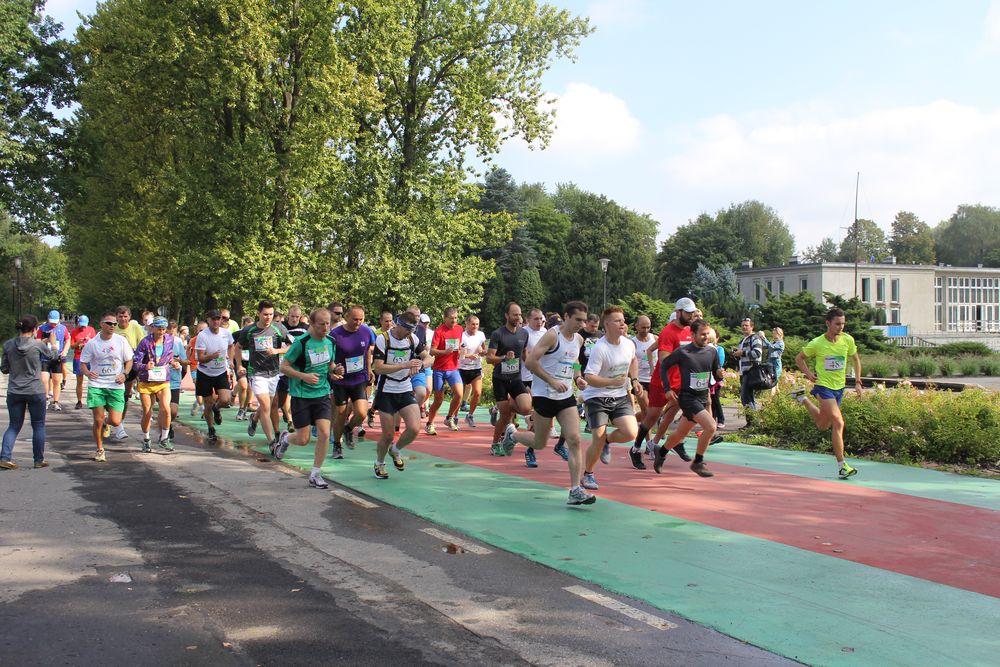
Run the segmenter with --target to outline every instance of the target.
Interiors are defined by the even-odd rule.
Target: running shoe
[[[510,456],[516,445],[514,437],[517,429],[513,424],[508,424],[501,439],[500,443],[503,449],[505,456]]]
[[[471,412],[466,415],[465,420],[466,424],[471,428],[476,428],[475,418]]]
[[[458,419],[457,415],[451,418],[446,418],[446,424],[451,431],[459,431]]]
[[[170,428],[169,427],[168,438],[172,441],[173,441],[175,433],[174,432],[174,428],[172,424]]]
[[[489,408],[490,420],[491,426],[495,426],[498,420],[499,414],[498,410],[495,405]]]
[[[389,474],[386,469],[386,463],[377,463],[377,461],[374,465],[374,476],[378,479],[389,479]]]
[[[354,434],[352,429],[345,429],[344,434],[344,444],[347,448],[352,450],[355,449]]]
[[[169,439],[164,439],[159,441],[158,446],[161,450],[168,452],[174,452],[174,447],[172,443]]]
[[[288,431],[283,431],[278,437],[278,439],[274,446],[273,453],[275,459],[280,460],[282,459],[289,446]]]
[[[364,439],[366,435],[366,430],[362,427],[358,429],[357,435],[358,439]]]
[[[858,470],[854,468],[845,462],[844,462],[841,467],[838,474],[840,479],[847,479],[857,474]]]
[[[718,435],[713,436],[708,444],[712,445],[717,444],[724,441],[724,436],[720,434],[716,434]]]
[[[684,462],[689,462],[693,459],[689,456],[686,451],[683,442],[681,442],[673,448],[675,452]]]
[[[657,444],[651,441],[647,441],[645,445],[645,452],[647,457],[651,460],[655,459],[656,453]]]
[[[789,396],[795,400],[800,402],[806,398],[807,390],[803,388],[796,388],[789,392]]]
[[[374,416],[373,412],[369,412],[367,416],[367,425],[369,429],[374,428]]]
[[[564,441],[559,441],[553,449],[554,453],[565,461],[568,461],[569,455]]]
[[[394,467],[399,471],[403,471],[405,468],[405,462],[401,455],[400,451],[394,447],[389,450],[389,456],[391,457]]]
[[[207,437],[209,444],[217,444],[218,440],[217,434],[214,428],[209,428]]]
[[[427,435],[437,435],[437,433],[436,429],[433,424],[434,423],[428,423],[425,427],[425,431]]]
[[[577,487],[570,490],[567,502],[568,505],[588,505],[596,502],[596,495],[586,493],[582,487]]]
[[[152,451],[150,438],[146,437],[142,439],[141,449],[141,453],[151,453]]]
[[[114,441],[120,442],[128,439],[129,437],[128,433],[122,427],[118,427],[120,428],[109,437]]]
[[[460,407],[460,411],[467,412],[469,411],[469,407],[470,407],[468,403],[463,402]]]
[[[256,418],[256,413],[249,416],[248,423],[247,432],[249,437],[254,437],[256,433],[258,425],[258,422]]]
[[[318,432],[317,428],[314,424],[311,428],[311,437],[315,438],[318,437]]]
[[[78,410],[83,409],[84,406],[82,402],[78,401],[76,404],[75,409]]]
[[[525,463],[527,467],[532,468],[537,468],[538,465],[534,449],[529,447],[525,449]]]
[[[295,428],[294,424],[290,422],[286,422],[286,429],[289,434],[294,433],[296,429]]]
[[[341,443],[335,443],[332,449],[331,459],[338,460],[344,459],[343,451]]]
[[[200,405],[196,402],[192,404],[190,411],[190,416],[194,418],[197,414]]]
[[[590,490],[598,490],[599,486],[593,473],[584,473],[584,474],[580,481],[580,485],[585,489]]]
[[[611,452],[610,443],[606,440],[604,444],[600,455],[600,459],[602,463],[606,465],[610,464],[611,460]]]
[[[214,405],[213,409],[215,424],[220,426],[222,423],[222,416],[220,408]]]
[[[691,470],[697,474],[702,477],[711,477],[715,474],[708,470],[706,465],[704,461],[699,462],[693,462],[690,467]]]
[[[314,475],[310,475],[309,480],[309,486],[318,489],[328,489],[328,484],[321,475],[317,473]]]
[[[246,419],[247,418],[246,411],[245,409],[241,408],[237,411],[236,418],[235,416],[236,421],[242,421]]]
[[[63,411],[63,409],[60,403],[56,401],[52,401],[51,408],[55,411]]]
[[[646,466],[642,459],[642,455],[641,451],[636,449],[633,447],[629,449],[629,454],[633,467],[638,470],[645,470]]]
[[[493,443],[491,446],[491,455],[501,457],[506,455],[503,446],[499,443]]]
[[[99,449],[93,458],[94,462],[106,462],[106,455],[104,449]]]
[[[102,437],[105,439],[109,438],[111,434],[111,425],[105,421],[103,428]]]
[[[653,465],[654,470],[657,474],[661,474],[661,468],[667,455],[668,450],[662,446],[656,446],[656,454]]]

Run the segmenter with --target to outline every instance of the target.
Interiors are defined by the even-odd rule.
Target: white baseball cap
[[[687,297],[684,297],[676,301],[675,306],[675,310],[683,310],[690,313],[697,310],[696,306],[693,300]]]
[[[430,323],[430,316],[425,313],[420,315],[420,322],[426,323]]]

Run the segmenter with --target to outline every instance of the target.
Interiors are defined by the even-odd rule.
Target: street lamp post
[[[20,282],[20,272],[22,261],[20,257],[15,257],[14,259],[16,291],[16,298],[17,304],[16,308],[17,312],[17,319],[20,320],[21,316],[21,305]]]
[[[606,309],[607,299],[607,275],[610,262],[610,258],[600,258],[599,260],[603,274],[603,299],[602,312]]]

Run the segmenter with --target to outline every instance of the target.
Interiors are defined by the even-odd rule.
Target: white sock
[[[148,431],[145,431],[142,433],[143,439],[149,439],[150,437],[150,435]]]
[[[161,427],[160,432],[160,439],[161,441],[169,439],[169,429],[162,429]]]
[[[115,428],[116,430],[115,431],[116,435],[124,434],[125,433],[125,429],[124,424],[120,424]]]
[[[318,467],[313,467],[311,471],[310,477],[315,477],[320,475],[321,469]]]
[[[397,444],[392,444],[390,448],[390,451],[394,454],[398,455],[400,451],[396,445]]]
[[[378,465],[385,465],[384,458],[380,460],[378,459],[376,459],[375,464]]]

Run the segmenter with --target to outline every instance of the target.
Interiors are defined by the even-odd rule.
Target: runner
[[[682,413],[682,418],[677,428],[672,432],[664,446],[657,448],[653,471],[659,474],[667,452],[681,442],[695,424],[700,425],[702,429],[699,435],[696,453],[690,469],[701,477],[713,476],[704,463],[704,455],[716,431],[716,424],[709,409],[709,391],[712,379],[719,382],[723,376],[717,352],[708,343],[710,326],[704,319],[697,319],[689,325],[693,342],[674,351],[660,363],[661,381],[665,386],[669,385],[668,372],[675,367],[679,369],[680,379],[680,391],[676,394],[670,388],[668,399],[677,403]]]
[[[328,335],[331,330],[331,317],[329,309],[321,308],[310,312],[308,334],[295,339],[281,361],[280,371],[289,378],[289,392],[292,397],[292,419],[296,430],[293,435],[284,430],[272,448],[272,454],[277,461],[282,459],[289,445],[306,446],[311,438],[311,426],[315,427],[317,432],[312,469],[309,478],[309,487],[325,490],[329,486],[321,474],[329,443],[332,412],[330,379],[341,379],[344,368],[333,364],[336,349],[333,341]]]
[[[434,332],[429,354],[434,357],[432,367],[432,376],[434,399],[428,410],[425,430],[428,435],[437,435],[433,422],[444,397],[444,384],[448,384],[451,390],[451,400],[444,424],[452,431],[459,431],[458,414],[462,399],[464,386],[462,377],[458,369],[462,353],[463,328],[457,324],[457,308],[449,307],[444,310],[442,323]]]
[[[243,421],[247,419],[252,395],[248,378],[245,374],[241,375],[237,371],[236,376],[236,402],[238,409],[235,417],[236,421]],[[234,351],[233,361],[235,370],[241,367],[245,370],[248,366],[253,345],[248,344],[248,346]],[[233,335],[234,341],[239,341],[244,331],[254,324],[253,318],[245,316],[242,320],[242,325]]]
[[[232,401],[231,384],[229,376],[234,343],[232,335],[228,328],[222,326],[223,317],[219,310],[211,310],[205,315],[209,326],[198,334],[195,345],[195,351],[199,366],[195,385],[197,396],[203,397],[204,409],[204,418],[208,426],[208,441],[214,444],[218,439],[214,426],[222,423],[221,408],[228,407]]]
[[[584,344],[580,352],[579,362],[581,369],[585,369],[587,365],[591,351],[596,343],[601,337],[600,325],[601,319],[599,313],[589,313],[585,327],[579,332],[584,341]],[[580,419],[585,419],[585,412],[583,400],[581,397],[578,402],[578,410]],[[590,434],[590,428],[589,424],[585,423],[585,431]]]
[[[392,312],[388,311],[382,311],[379,318],[379,324],[376,331],[376,336],[386,333],[393,325],[394,316]],[[377,385],[373,384],[369,404],[369,408],[367,418],[367,425],[369,429],[374,428],[374,418],[377,411],[374,405],[377,394]]]
[[[464,402],[468,403],[467,414],[465,420],[469,427],[476,428],[474,414],[482,395],[482,360],[487,351],[485,334],[479,330],[480,321],[478,316],[469,314],[466,318],[465,327],[462,337],[462,353],[459,363],[459,372],[461,376],[465,397]]]
[[[44,468],[50,464],[44,459],[46,404],[46,367],[51,356],[54,337],[50,335],[47,342],[36,340],[38,322],[34,315],[28,314],[16,323],[18,335],[3,344],[0,372],[9,375],[6,393],[9,424],[3,435],[0,451],[0,469],[14,470],[20,466],[12,460],[13,448],[24,423],[25,412],[29,412],[32,429],[32,447],[35,468]]]
[[[190,365],[188,359],[185,343],[180,335],[176,335],[177,325],[175,321],[170,321],[167,332],[173,336],[174,360],[180,365],[176,367],[171,366],[169,374],[170,392],[170,427],[168,435],[170,442],[174,441],[174,425],[178,417],[180,396],[182,392],[181,387],[184,374],[184,369]]]
[[[194,349],[197,339],[197,335],[207,328],[207,323],[203,321],[197,323],[195,327],[196,334],[188,340],[186,347],[187,358],[190,364],[191,372],[192,382],[196,384],[198,375],[197,370],[198,368],[197,355]],[[196,393],[194,402],[192,404],[190,414],[192,418],[199,414],[199,410],[204,410],[203,398]]]
[[[638,419],[642,421],[648,408],[648,395],[655,359],[657,339],[650,334],[651,324],[649,317],[641,315],[637,317],[635,325],[636,334],[630,338],[636,346],[636,354],[638,362],[638,378],[644,390],[644,396],[638,402],[640,410]]]
[[[139,341],[148,334],[139,322],[132,320],[129,307],[123,305],[116,308],[116,317],[117,325],[114,332],[125,337],[133,351],[138,347]],[[125,397],[125,402],[122,412],[122,419],[110,437],[115,441],[123,441],[129,437],[124,426],[124,420],[138,373],[138,369],[133,365],[127,375],[124,387]],[[150,323],[152,316],[150,312]]]
[[[638,380],[638,362],[635,356],[635,345],[626,336],[627,330],[623,310],[617,306],[607,307],[601,317],[605,334],[593,347],[583,376],[588,386],[582,392],[589,426],[591,430],[591,443],[586,455],[585,466],[580,484],[586,489],[596,491],[599,487],[594,474],[594,469],[599,458],[605,464],[610,462],[610,443],[630,442],[636,436],[637,426],[632,402],[629,396],[630,389],[637,396],[643,396],[643,389]],[[607,429],[609,424],[615,426],[615,431],[608,436]]]
[[[376,339],[374,354],[374,372],[378,377],[375,404],[380,416],[381,431],[374,468],[375,478],[388,479],[385,461],[386,453],[391,456],[395,468],[401,472],[406,465],[399,451],[412,442],[418,433],[420,416],[412,383],[409,379],[418,374],[422,375],[426,367],[430,365],[430,358],[422,339],[416,335],[417,317],[408,310],[395,318],[395,325]],[[407,426],[393,445],[395,425],[400,418]]]
[[[125,384],[133,365],[134,352],[126,337],[116,333],[117,315],[116,311],[109,311],[100,318],[100,334],[89,341],[81,352],[80,365],[83,375],[88,378],[87,403],[93,414],[92,431],[97,450],[93,460],[100,462],[107,461],[104,446],[105,429],[119,426],[123,418],[126,404],[125,393]]]
[[[844,332],[846,317],[844,311],[839,308],[831,308],[826,315],[826,332],[810,341],[796,357],[796,364],[809,381],[816,383],[809,393],[818,399],[818,406],[808,399],[805,389],[796,389],[790,394],[806,408],[817,427],[821,430],[832,429],[832,446],[841,479],[846,479],[857,474],[858,470],[845,461],[844,433],[845,423],[840,406],[846,384],[846,366],[849,357],[853,365],[856,394],[860,397],[863,393],[861,381],[862,369],[855,341],[851,335]]]
[[[586,321],[588,306],[581,301],[569,301],[564,308],[565,318],[563,324],[548,330],[538,341],[527,358],[526,364],[531,367],[534,379],[531,390],[535,430],[533,434],[517,432],[512,424],[506,427],[502,444],[505,449],[513,447],[514,443],[524,444],[527,450],[544,449],[554,420],[559,422],[562,440],[568,449],[570,483],[568,505],[593,504],[597,497],[586,492],[581,486],[584,464],[580,449],[580,430],[573,385],[583,389],[587,386],[580,373],[578,361],[583,339],[578,333]]]
[[[285,423],[285,430],[294,433],[295,429],[291,419],[291,403],[288,391],[288,378],[281,373],[279,364],[279,378],[274,400],[272,402],[272,423],[277,430],[278,424],[278,413],[279,407],[283,415]],[[288,308],[285,324],[291,342],[308,333],[307,319],[303,317],[301,308],[298,304],[294,304]]]
[[[71,348],[71,341],[68,328],[62,323],[59,311],[53,310],[48,313],[48,321],[40,326],[37,331],[37,338],[44,341],[49,338],[50,333],[54,333],[57,343],[57,348],[48,363],[49,381],[48,391],[52,396],[50,406],[54,411],[63,411],[59,400],[64,378],[64,365]]]
[[[76,379],[76,391],[77,401],[75,409],[83,409],[83,398],[84,376],[80,367],[80,361],[82,350],[86,344],[90,340],[96,337],[97,333],[93,327],[89,326],[89,319],[87,315],[79,315],[77,318],[77,325],[70,333],[71,346],[73,350],[73,373]]]
[[[505,309],[505,324],[492,333],[489,340],[486,360],[493,365],[492,383],[494,396],[498,412],[498,418],[494,427],[491,453],[495,456],[509,456],[512,447],[504,447],[499,443],[514,413],[525,415],[531,412],[531,397],[521,379],[520,371],[524,350],[527,344],[528,334],[521,326],[522,318],[520,306],[512,301]]]
[[[373,350],[374,332],[364,323],[365,313],[361,306],[355,305],[346,310],[346,318],[342,320],[342,324],[332,329],[329,335],[335,346],[335,364],[344,368],[343,377],[332,382],[332,397],[336,407],[336,414],[333,426],[333,446],[332,459],[343,459],[342,444],[354,450],[354,429],[363,424],[368,412],[367,386],[371,376],[371,363]]]
[[[422,371],[413,375],[411,378],[415,398],[420,409],[421,416],[424,416],[424,406],[426,402],[428,394],[428,379],[432,380],[432,371],[428,368],[426,372]],[[418,322],[413,333],[417,336],[420,341],[424,344],[425,348],[429,346],[428,333],[424,318],[429,322],[429,317],[421,313],[419,306],[411,305],[406,311],[414,315]]]
[[[174,360],[174,341],[172,336],[166,333],[168,322],[163,316],[156,316],[150,326],[152,333],[142,339],[134,352],[133,366],[138,368],[138,389],[142,406],[141,426],[142,430],[142,453],[151,453],[150,427],[154,399],[158,406],[158,414],[159,432],[158,447],[167,452],[173,451],[173,445],[169,438],[171,419],[169,369],[179,370],[181,366],[179,362]]]
[[[659,369],[659,363],[675,350],[691,341],[690,323],[694,320],[694,314],[697,309],[693,301],[686,297],[678,300],[675,304],[675,310],[666,326],[661,330],[657,343],[657,361],[651,376],[647,411],[639,427],[633,446],[629,452],[633,467],[642,470],[646,468],[641,456],[641,448],[649,433],[656,425],[661,416],[664,430],[672,423],[680,408],[675,401],[670,401],[669,405]],[[675,369],[667,375],[675,394],[680,388],[680,373]],[[674,451],[685,461],[690,460],[681,442]],[[658,440],[655,438],[646,449],[654,457]]]
[[[251,438],[255,436],[258,424],[262,425],[268,443],[273,446],[277,436],[277,422],[271,400],[277,394],[280,357],[288,351],[291,339],[284,325],[274,322],[275,307],[272,301],[262,299],[257,306],[257,319],[239,332],[236,341],[236,352],[234,356],[238,377],[249,377],[250,391],[257,401],[257,409],[249,418],[247,433]]]
[[[229,330],[231,334],[235,335],[238,331],[240,327],[235,320],[230,317],[230,310],[226,308],[220,309],[221,321],[221,326]]]
[[[345,309],[343,304],[338,301],[334,301],[329,304],[328,309],[331,316],[331,329],[341,325],[345,314]]]

